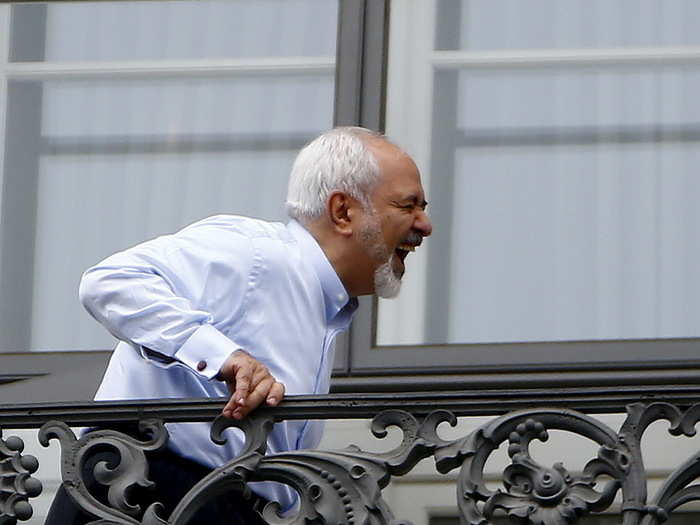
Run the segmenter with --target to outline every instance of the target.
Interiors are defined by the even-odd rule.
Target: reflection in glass
[[[692,2],[601,2],[576,1],[523,3],[504,1],[462,2],[460,19],[454,3],[438,2],[419,12],[397,11],[392,14],[435,24],[426,28],[417,24],[391,47],[387,123],[387,133],[417,156],[424,175],[434,231],[422,254],[408,258],[405,292],[397,301],[379,301],[377,339],[379,345],[445,344],[676,338],[700,337],[693,313],[700,309],[700,280],[689,262],[700,257],[700,214],[694,204],[700,196],[700,181],[694,171],[700,159],[700,107],[694,98],[700,82],[698,67],[658,63],[647,66],[586,66],[475,69],[434,65],[435,49],[492,49],[499,38],[501,48],[541,48],[694,44],[700,29],[700,17],[688,17],[700,7]],[[617,39],[605,39],[607,27],[627,25]],[[590,23],[607,12],[604,25],[594,32]],[[585,4],[591,13],[576,16]],[[414,34],[419,26],[424,32],[422,40]],[[402,80],[413,77],[410,87]],[[499,23],[486,23],[496,16]]]
[[[110,254],[148,238],[169,233],[203,217],[219,213],[234,213],[285,221],[284,200],[288,173],[297,150],[309,139],[332,125],[337,3],[320,0],[254,1],[60,3],[47,5],[13,5],[11,56],[16,61],[38,62],[31,80],[9,78],[2,204],[0,284],[0,351],[106,349],[114,345],[108,334],[83,311],[77,300],[77,285],[83,270]],[[245,58],[254,67],[257,57],[293,57],[301,67],[267,61],[264,74],[239,70],[215,75],[184,70],[172,73],[129,75],[127,66],[108,61],[148,59],[156,67],[165,59]],[[44,67],[53,68],[51,61],[87,61],[71,72],[42,78]],[[328,57],[323,67],[303,67],[305,58]],[[103,65],[113,69],[95,76]]]
[[[136,142],[148,137],[160,135],[236,136],[245,135],[256,136],[310,134],[328,125],[332,117],[333,71],[326,74],[301,74],[292,76],[248,75],[223,78],[205,78],[49,81],[44,84],[44,118],[42,122],[42,134],[56,140],[80,137],[99,137],[122,136]],[[315,110],[318,100],[329,101]]]
[[[452,264],[448,278],[455,293],[449,294],[447,342],[502,342],[572,340],[638,339],[671,337],[698,337],[700,332],[694,317],[700,306],[700,281],[687,261],[700,257],[699,210],[691,204],[700,198],[700,186],[692,169],[700,160],[697,145],[673,144],[655,144],[490,148],[461,148],[456,152],[453,215],[449,246]]]
[[[438,2],[440,24],[436,28],[439,35],[435,49],[446,50],[456,49],[471,50],[606,48],[693,46],[700,45],[700,35],[697,30],[697,21],[700,16],[700,4],[693,0],[677,0],[662,2],[651,0],[531,0],[524,2],[517,0],[458,0]]]
[[[122,155],[44,155],[40,162],[37,196],[36,242],[34,257],[34,285],[31,334],[31,349],[75,349],[110,348],[110,337],[99,324],[89,320],[77,301],[77,284],[83,271],[114,251],[131,246],[146,239],[172,232],[187,224],[213,214],[232,213],[284,221],[286,217],[283,206],[288,172],[296,152],[292,149],[285,151],[253,151],[176,154],[130,154],[127,159]]]
[[[695,94],[700,91],[700,71],[696,68],[658,67],[612,69],[588,67],[584,68],[529,69],[483,72],[458,72],[456,81],[451,78],[453,72],[437,73],[444,78],[436,81],[456,82],[457,99],[456,103],[457,127],[467,133],[505,132],[510,133],[514,130],[533,132],[555,128],[559,133],[593,127],[602,131],[606,128],[639,128],[700,125],[700,104],[696,103]]]
[[[45,61],[98,61],[275,57],[334,56],[338,5],[336,1],[318,0],[190,0],[186,1],[168,1],[64,2],[39,5],[13,5],[15,19],[24,23],[12,37],[16,47],[15,56],[18,61],[32,59],[30,49],[45,40]]]

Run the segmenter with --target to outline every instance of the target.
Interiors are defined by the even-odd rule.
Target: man
[[[398,294],[406,257],[433,229],[425,211],[426,204],[418,170],[410,157],[380,134],[360,128],[337,128],[319,136],[299,152],[290,176],[287,207],[292,220],[288,225],[232,216],[215,216],[194,224],[173,235],[161,237],[112,256],[85,272],[79,294],[86,309],[120,341],[116,348],[95,398],[100,400],[184,397],[229,397],[222,411],[226,417],[242,418],[262,403],[277,405],[285,393],[292,394],[327,394],[333,362],[333,339],[347,328],[357,305],[356,296],[374,294],[389,298]],[[170,484],[166,489],[174,504],[203,474],[233,458],[242,448],[242,437],[232,435],[224,447],[209,441],[209,425],[204,423],[170,424],[168,472],[155,485]],[[317,446],[321,436],[320,422],[287,421],[275,425],[269,440],[270,453]],[[288,505],[294,499],[288,486],[265,484],[254,488],[261,497]],[[171,468],[195,472],[189,477],[172,473]],[[151,475],[157,478],[160,467],[151,465]],[[221,523],[237,523],[229,514]],[[248,515],[239,517],[241,522],[252,522]]]

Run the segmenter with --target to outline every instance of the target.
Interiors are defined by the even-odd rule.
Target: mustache
[[[423,236],[420,234],[416,232],[410,232],[408,236],[402,241],[402,243],[409,244],[413,246],[417,247],[421,245],[423,240]]]

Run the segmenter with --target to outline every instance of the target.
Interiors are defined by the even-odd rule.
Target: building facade
[[[0,314],[0,403],[89,399],[114,340],[82,310],[76,298],[81,271],[112,253],[216,213],[233,213],[283,221],[287,175],[296,151],[316,134],[338,123],[381,129],[414,156],[422,172],[436,233],[410,259],[402,298],[392,301],[364,299],[351,334],[337,343],[335,390],[344,393],[580,388],[699,384],[700,282],[694,263],[700,253],[700,180],[696,172],[700,146],[700,4],[692,0],[296,0],[126,1],[106,2],[0,2]],[[421,525],[457,516],[451,479],[422,464],[384,491],[396,514]],[[652,486],[698,448],[691,438],[668,449],[664,428],[650,439],[646,461]],[[330,422],[325,445],[334,449],[358,441],[369,447],[368,423]],[[581,468],[594,452],[568,437],[548,443],[543,463],[565,456]],[[489,469],[494,485],[508,460],[504,453]],[[455,432],[467,433],[487,420],[463,419]],[[611,414],[603,419],[616,429],[625,417]]]

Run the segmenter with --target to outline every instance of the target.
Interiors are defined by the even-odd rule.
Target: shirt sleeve
[[[220,331],[225,328],[228,332],[243,315],[245,301],[252,285],[251,277],[257,260],[249,238],[236,230],[215,221],[190,227],[174,235],[161,237],[112,256],[86,271],[81,281],[79,295],[82,303],[91,315],[116,337],[139,347],[144,358],[159,366],[184,365],[210,379],[215,376],[226,358],[241,346]]]

